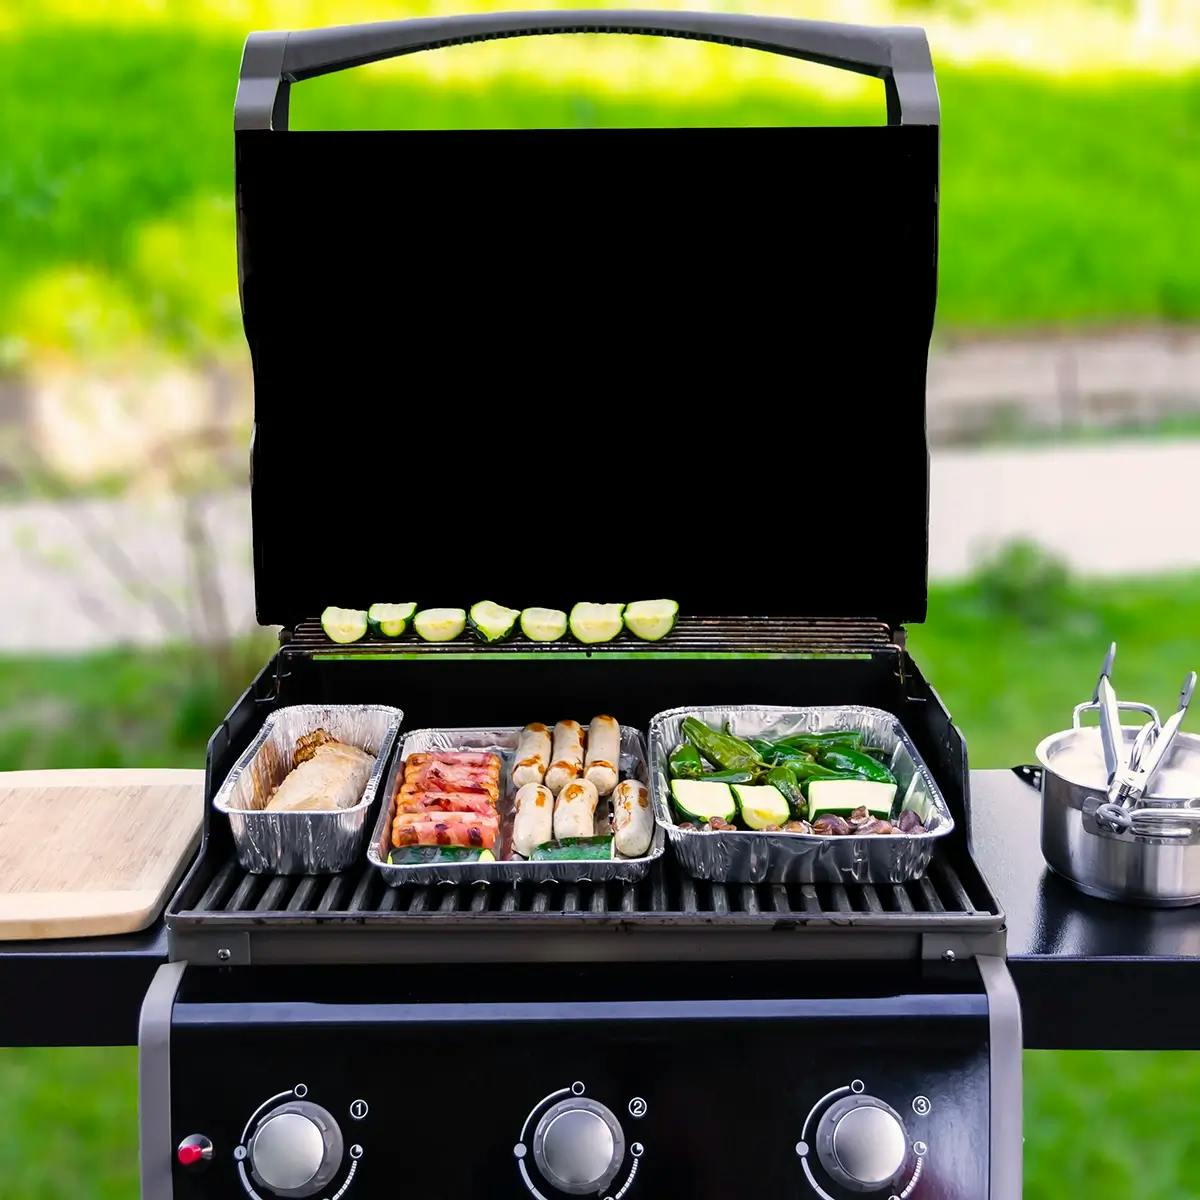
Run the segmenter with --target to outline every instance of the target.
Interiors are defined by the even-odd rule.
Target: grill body
[[[606,712],[643,729],[657,711],[693,704],[868,705],[896,713],[938,781],[957,821],[926,879],[902,887],[703,884],[682,874],[670,854],[639,884],[386,888],[366,863],[338,877],[272,878],[239,871],[227,822],[207,810],[201,853],[167,910],[170,954],[144,1004],[140,1037],[142,1189],[145,1200],[396,1197],[628,1197],[1016,1200],[1020,1193],[1020,1016],[1003,958],[1004,917],[972,858],[966,748],[948,713],[903,646],[902,623],[925,616],[928,522],[925,368],[936,294],[939,128],[936,86],[923,33],[716,14],[619,11],[444,18],[250,37],[235,109],[239,284],[255,389],[252,508],[258,618],[285,626],[284,643],[213,734],[206,763],[208,800],[271,710],[293,703],[385,703],[403,709],[407,728],[505,725]],[[875,75],[884,81],[888,124],[876,128],[290,132],[288,89],[304,79],[387,57],[487,38],[570,31],[693,37]],[[325,605],[418,598],[428,607],[484,598],[568,608],[584,579],[678,600],[685,617],[663,644],[489,646],[370,642],[334,648],[310,618]],[[523,406],[495,403],[518,388]]]
[[[176,1169],[172,1195],[182,1200],[245,1195],[237,1154],[262,1112],[300,1096],[333,1114],[347,1147],[328,1191],[367,1198],[415,1194],[442,1198],[558,1196],[534,1163],[532,1147],[539,1114],[575,1095],[609,1109],[623,1133],[625,1148],[607,1196],[628,1182],[631,1196],[692,1195],[700,1200],[815,1195],[847,1196],[823,1167],[817,1151],[822,1116],[839,1099],[863,1096],[880,1100],[900,1116],[908,1150],[894,1186],[896,1195],[916,1175],[915,1195],[969,1197],[1016,1194],[992,1188],[991,1109],[1020,1106],[1003,1064],[1020,1050],[993,1021],[1009,1000],[991,994],[973,964],[932,975],[901,965],[886,973],[846,965],[804,969],[715,963],[702,967],[520,967],[501,972],[468,966],[385,971],[349,967],[335,977],[281,968],[256,972],[188,972],[174,997],[168,1039],[142,1046],[143,1056],[169,1064],[172,1094],[158,1106],[153,1139],[176,1145],[200,1131],[217,1147],[212,1164],[203,1171]]]

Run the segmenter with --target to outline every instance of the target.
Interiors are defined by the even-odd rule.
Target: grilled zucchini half
[[[569,621],[571,632],[580,643],[593,644],[611,641],[620,633],[623,626],[622,616],[624,605],[618,603],[602,604],[584,602],[575,604],[571,611]]]
[[[624,626],[637,638],[648,641],[659,641],[671,632],[675,625],[679,611],[678,602],[667,599],[632,602],[624,609]]]
[[[414,618],[414,629],[418,636],[426,642],[446,642],[454,640],[463,633],[466,623],[466,612],[459,608],[433,608],[417,612]]]
[[[533,607],[525,609],[521,614],[520,621],[521,630],[525,637],[532,641],[545,642],[557,641],[563,637],[568,627],[567,612],[545,608]]]
[[[480,640],[486,643],[494,643],[505,639],[512,633],[521,614],[520,610],[508,608],[490,601],[482,601],[471,606],[468,618],[470,626]]]
[[[347,644],[355,642],[363,638],[368,628],[368,615],[366,611],[349,609],[330,606],[325,609],[321,616],[322,629],[328,638],[337,644]]]
[[[416,609],[416,603],[404,604],[372,604],[367,613],[369,627],[376,636],[391,638],[400,637],[405,631]]]

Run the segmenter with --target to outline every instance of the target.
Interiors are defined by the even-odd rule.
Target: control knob
[[[908,1156],[907,1136],[901,1119],[894,1109],[875,1097],[854,1094],[830,1106],[822,1116],[816,1132],[816,1146],[818,1157],[829,1176],[847,1189],[858,1192],[880,1191],[893,1182],[900,1173]]]
[[[314,1195],[332,1180],[341,1165],[343,1152],[343,1138],[336,1121],[326,1109],[307,1101],[298,1100],[285,1103],[269,1111],[258,1123],[247,1145],[247,1155],[253,1180],[279,1197],[300,1198]]]
[[[625,1139],[620,1125],[611,1109],[595,1101],[576,1096],[557,1103],[545,1112],[536,1128],[533,1139],[534,1159],[542,1175],[559,1191],[572,1195],[595,1194],[605,1189],[618,1172],[625,1155]]]

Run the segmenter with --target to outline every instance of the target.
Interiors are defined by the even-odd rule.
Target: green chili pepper
[[[760,739],[750,739],[750,744],[759,755],[763,762],[770,765],[793,761],[812,761],[812,755],[805,751],[780,743],[774,743]]]
[[[722,782],[730,784],[740,784],[753,783],[761,774],[762,767],[758,770],[748,769],[725,770],[707,773],[697,777],[706,782]]]
[[[689,779],[697,779],[704,773],[704,762],[699,752],[694,745],[684,742],[675,748],[669,756],[669,770],[672,778]]]
[[[821,765],[834,770],[848,773],[861,779],[893,784],[897,782],[890,770],[868,755],[859,751],[838,749],[830,749],[818,755]]]
[[[765,783],[775,787],[783,794],[788,801],[794,819],[803,819],[807,808],[807,803],[803,794],[801,783],[788,765],[782,764],[772,768],[765,777]]]
[[[816,753],[824,749],[835,747],[850,749],[859,749],[864,738],[860,731],[850,730],[833,730],[796,734],[780,739],[776,744]]]
[[[775,745],[775,757],[771,760],[775,763],[804,764],[815,761],[812,753],[794,747],[782,745]]]
[[[759,756],[750,743],[729,733],[712,730],[694,717],[686,717],[682,723],[682,730],[685,736],[710,763],[721,770],[752,770],[763,765]]]

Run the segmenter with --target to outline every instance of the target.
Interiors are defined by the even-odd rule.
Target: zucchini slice
[[[418,636],[426,642],[446,642],[454,640],[463,633],[466,623],[466,614],[463,609],[449,608],[433,608],[417,612],[414,619],[414,628]]]
[[[737,804],[728,784],[696,780],[676,779],[671,782],[671,792],[677,810],[686,818],[703,823],[709,822],[715,816],[727,821],[732,821],[737,811]]]
[[[530,861],[608,860],[612,857],[613,834],[588,837],[569,837],[540,844],[533,849],[530,856]]]
[[[556,641],[563,637],[568,627],[568,618],[565,611],[534,607],[525,609],[521,614],[520,621],[521,630],[525,637],[533,641],[544,642]]]
[[[569,621],[571,631],[577,640],[585,644],[593,644],[611,641],[620,633],[623,626],[623,605],[618,603],[610,604],[601,604],[584,602],[575,604],[571,611]]]
[[[669,634],[675,625],[679,610],[678,602],[661,598],[660,600],[637,601],[626,606],[624,613],[624,626],[637,638],[648,641],[657,641]]]
[[[810,782],[808,792],[810,821],[825,814],[848,818],[853,811],[860,807],[866,807],[873,816],[885,819],[890,815],[896,792],[896,785],[880,782],[855,779],[829,780],[814,779]]]
[[[781,826],[791,818],[790,807],[786,798],[779,789],[771,785],[735,785],[731,788],[736,796],[742,821],[751,830],[761,830],[771,826]]]
[[[369,625],[375,635],[395,639],[403,634],[416,609],[416,603],[404,604],[372,604],[367,613]]]
[[[520,615],[520,610],[508,608],[490,601],[482,601],[471,606],[468,618],[470,626],[481,641],[488,643],[501,641],[511,634]]]
[[[366,611],[341,608],[330,606],[325,609],[321,616],[322,629],[328,638],[339,644],[347,644],[355,642],[363,638],[368,629],[368,615]]]
[[[489,850],[461,846],[439,845],[413,845],[390,850],[386,860],[389,865],[422,865],[442,863],[485,862],[495,862],[495,855]]]

